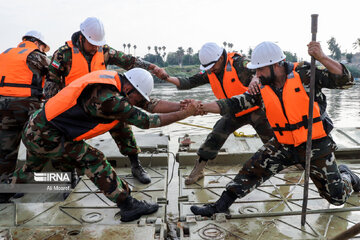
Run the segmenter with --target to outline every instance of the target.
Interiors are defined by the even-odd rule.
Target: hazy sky
[[[78,31],[80,23],[88,16],[96,16],[104,22],[107,43],[114,48],[123,51],[123,43],[137,44],[136,55],[141,57],[148,52],[147,47],[159,46],[166,46],[166,52],[174,52],[180,46],[186,49],[191,46],[196,53],[204,43],[210,41],[215,42],[222,46],[223,41],[233,43],[233,50],[243,50],[246,54],[250,48],[265,40],[277,42],[283,50],[290,51],[309,61],[306,45],[311,40],[311,14],[315,13],[319,14],[317,39],[322,42],[322,46],[325,53],[329,54],[326,42],[333,36],[337,41],[342,51],[355,52],[352,45],[360,35],[360,0],[304,0],[300,1],[282,0],[251,0],[247,1],[239,0],[103,0],[10,0],[0,0],[0,27],[1,31],[0,46],[0,52],[17,44],[26,31],[33,29],[41,31],[51,48],[50,54],[69,40],[73,32]]]

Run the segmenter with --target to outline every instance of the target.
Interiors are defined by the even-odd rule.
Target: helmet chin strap
[[[273,65],[270,65],[271,80],[273,83],[275,80],[275,76],[274,72]]]

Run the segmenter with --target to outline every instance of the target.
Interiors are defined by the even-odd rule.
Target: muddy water
[[[360,82],[357,82],[357,84],[351,88],[346,90],[334,90],[324,89],[328,102],[327,110],[336,127],[360,127]],[[179,101],[188,98],[192,98],[206,102],[216,100],[209,85],[201,86],[190,90],[178,91],[172,84],[157,84],[152,94],[152,97],[172,101]],[[197,127],[192,127],[176,123],[157,129],[142,130],[138,129],[133,129],[137,132],[162,132],[170,136],[170,152],[176,152],[178,147],[178,137],[180,137],[187,133],[194,134],[207,134],[211,131],[208,129]],[[169,191],[168,196],[169,199],[168,212],[170,216],[178,214],[177,198],[179,192],[178,185],[178,164],[174,162],[173,158],[170,154],[169,163],[169,181],[172,174],[174,175],[168,188]],[[212,127],[220,117],[219,115],[211,114],[204,116],[200,116],[190,117],[181,121],[184,122],[207,127]],[[248,134],[255,133],[251,126],[245,126],[238,130]]]

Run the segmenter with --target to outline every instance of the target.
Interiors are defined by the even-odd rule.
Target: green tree
[[[126,45],[125,42],[123,45],[124,51],[125,54]]]
[[[360,50],[360,38],[358,38],[353,44],[354,49],[355,49],[359,48]]]
[[[250,59],[251,58],[252,52],[253,51],[251,47],[250,47],[248,51],[248,55]]]
[[[334,37],[331,37],[331,39],[327,41],[328,45],[328,49],[329,49],[331,53],[331,57],[335,59],[336,60],[340,60],[341,58],[341,51],[339,46]]]
[[[298,59],[296,53],[294,53],[294,54],[288,51],[284,51],[284,53],[286,57],[286,61],[293,62],[298,62]]]
[[[178,50],[176,52],[177,57],[179,66],[181,67],[183,62],[183,59],[185,51],[182,47],[178,47]]]
[[[150,53],[151,47],[152,46],[148,46],[148,55]]]
[[[351,63],[352,62],[353,54],[351,53],[346,53],[345,56],[348,63]]]
[[[134,55],[136,58],[136,50],[137,46],[135,45],[133,46],[134,50]]]
[[[128,50],[128,54],[130,54],[130,50],[131,44],[129,43],[127,44]]]
[[[225,50],[227,45],[227,42],[224,41],[223,43]]]
[[[161,67],[164,67],[165,66],[165,62],[163,60],[160,55],[156,54],[157,55],[153,54],[147,54],[144,56],[144,60],[149,62],[152,63],[153,63]]]

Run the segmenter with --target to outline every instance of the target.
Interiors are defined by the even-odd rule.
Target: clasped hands
[[[188,112],[192,115],[194,116],[199,115],[204,115],[208,113],[203,109],[203,106],[202,101],[200,101],[192,99],[186,99],[181,101],[180,102],[180,110],[184,110]]]

